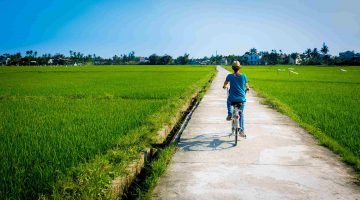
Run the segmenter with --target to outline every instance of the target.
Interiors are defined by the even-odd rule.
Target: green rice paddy
[[[360,86],[360,67],[332,67],[310,66],[270,66],[268,67],[260,66],[243,67],[243,72],[246,73],[249,80],[249,84],[262,96],[266,98],[267,102],[290,116],[301,125],[306,128],[316,136],[320,141],[324,145],[343,156],[344,160],[349,163],[355,165],[355,169],[360,169]],[[231,66],[227,69],[231,70]]]
[[[87,67],[0,67],[0,199],[32,199],[42,197],[65,198],[72,198],[81,196],[81,190],[83,186],[89,190],[86,198],[100,198],[103,191],[108,185],[111,178],[121,175],[122,171],[114,166],[125,166],[146,147],[150,145],[156,131],[174,115],[186,101],[190,100],[191,95],[200,90],[209,80],[214,73],[214,67],[196,66],[91,66]],[[106,171],[106,175],[98,174],[96,181],[91,166],[98,170]],[[88,183],[90,179],[94,179],[95,186]]]

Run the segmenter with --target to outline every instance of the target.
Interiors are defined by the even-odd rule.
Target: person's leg
[[[231,118],[232,114],[232,109],[231,102],[228,98],[227,101],[227,112],[228,114],[227,119],[228,119],[230,115]]]
[[[243,104],[240,108],[240,120],[239,118],[240,122],[240,127],[241,131],[244,131],[245,130],[244,125],[244,102]]]

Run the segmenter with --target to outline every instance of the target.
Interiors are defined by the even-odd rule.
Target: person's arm
[[[244,73],[245,77],[246,88],[246,92],[249,92],[250,88],[248,83],[246,75]]]
[[[223,89],[226,89],[228,82],[229,84],[229,78],[228,80],[229,74],[228,76],[227,74],[226,79],[223,85]]]
[[[229,82],[230,81],[226,80],[225,81],[223,85],[223,89],[226,89],[226,87]]]

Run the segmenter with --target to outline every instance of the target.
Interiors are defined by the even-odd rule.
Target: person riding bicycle
[[[232,68],[234,72],[233,74],[228,74],[224,83],[223,88],[225,89],[227,88],[227,84],[230,83],[229,96],[228,94],[227,103],[227,108],[228,114],[226,118],[229,122],[232,118],[232,108],[231,104],[234,102],[238,102],[243,104],[240,108],[241,112],[241,116],[240,123],[242,128],[241,133],[241,135],[245,135],[244,134],[243,115],[244,105],[246,101],[246,92],[249,91],[249,86],[246,75],[244,73],[240,73],[241,66],[239,61],[234,61],[232,64]]]

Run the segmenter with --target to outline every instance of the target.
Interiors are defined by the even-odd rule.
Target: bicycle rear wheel
[[[238,136],[239,132],[238,128],[235,128],[235,146],[237,146]]]

